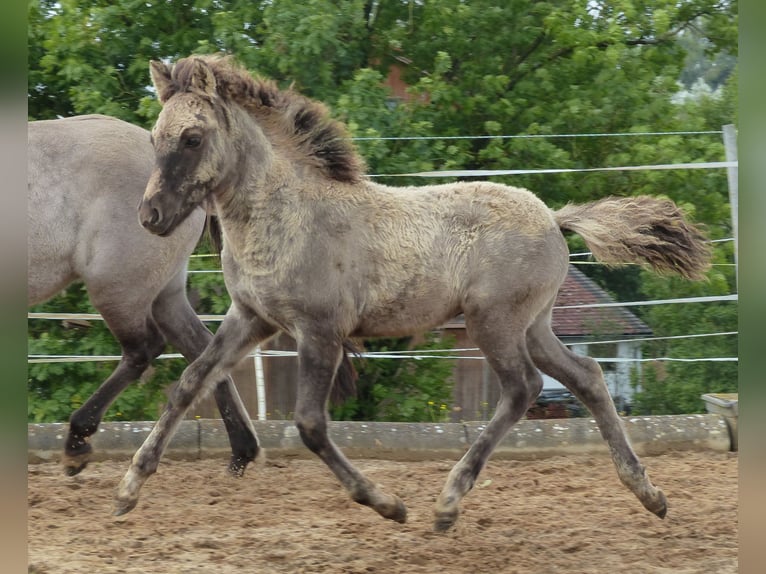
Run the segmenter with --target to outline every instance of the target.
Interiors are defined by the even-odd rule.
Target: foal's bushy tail
[[[554,213],[555,219],[561,229],[573,231],[581,236],[596,259],[604,263],[617,266],[632,263],[647,265],[659,273],[674,273],[693,280],[702,279],[710,266],[711,252],[705,236],[699,228],[688,222],[680,209],[672,201],[648,196],[637,196],[624,198],[610,197],[586,204],[569,204]]]

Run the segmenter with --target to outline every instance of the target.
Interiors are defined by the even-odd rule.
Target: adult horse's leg
[[[62,462],[66,475],[75,476],[87,466],[92,449],[89,440],[90,436],[95,433],[107,409],[124,389],[141,376],[153,359],[161,353],[165,345],[164,337],[151,316],[136,311],[139,307],[124,306],[118,309],[100,306],[94,299],[94,304],[101,313],[110,330],[122,347],[122,357],[116,369],[70,418],[68,435],[66,439]]]
[[[435,531],[445,531],[455,523],[459,515],[459,505],[463,497],[470,491],[492,452],[513,425],[524,415],[530,404],[539,394],[542,388],[542,379],[527,351],[524,337],[525,325],[523,304],[516,308],[510,308],[504,303],[505,309],[492,305],[473,313],[465,313],[466,325],[469,335],[483,352],[489,364],[498,376],[501,388],[501,394],[494,415],[466,453],[451,471],[435,505]]]
[[[153,315],[169,342],[182,353],[190,363],[200,355],[212,338],[212,334],[197,317],[188,301],[185,291],[185,274],[181,273],[160,293],[153,306]],[[217,406],[224,422],[232,449],[232,456],[227,470],[234,476],[242,476],[248,463],[255,460],[260,451],[257,436],[248,413],[231,378],[226,377],[215,386],[214,395]]]
[[[386,494],[354,467],[331,440],[328,435],[327,423],[328,417],[326,406],[336,371],[341,361],[343,352],[342,343],[326,333],[301,333],[297,340],[299,363],[299,376],[295,417],[296,424],[303,442],[314,453],[328,466],[348,491],[354,501],[372,508],[384,517],[402,523],[406,522],[406,508],[398,496]]]
[[[663,519],[666,514],[667,506],[665,495],[652,484],[630,444],[619,416],[606,386],[600,366],[593,359],[575,354],[565,347],[552,332],[550,324],[550,306],[529,330],[527,336],[530,353],[538,368],[564,385],[590,410],[596,421],[603,437],[608,443],[619,478],[637,497],[647,509]]]
[[[163,453],[183,417],[195,400],[203,398],[207,390],[226,377],[231,369],[256,345],[274,334],[276,329],[253,314],[242,310],[234,303],[230,308],[223,322],[202,354],[185,369],[178,384],[171,394],[168,404],[147,438],[134,456],[130,466],[118,487],[115,503],[115,515],[125,514],[136,506],[141,486],[156,470]]]

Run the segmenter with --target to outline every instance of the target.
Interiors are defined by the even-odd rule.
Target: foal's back
[[[78,278],[83,280],[90,291],[115,285],[123,278],[134,290],[137,277],[149,292],[155,283],[157,292],[181,269],[200,235],[205,214],[199,209],[179,229],[180,235],[165,239],[148,234],[139,226],[136,210],[152,169],[154,157],[148,131],[117,119],[97,114],[61,119],[30,122],[28,126],[28,294],[30,305],[46,300]]]

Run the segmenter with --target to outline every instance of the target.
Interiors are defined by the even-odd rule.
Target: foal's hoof
[[[406,507],[401,499],[394,495],[390,495],[393,500],[391,504],[388,504],[383,507],[377,508],[378,512],[385,518],[389,519],[402,524],[406,523],[407,517],[407,511]]]
[[[665,496],[662,491],[658,490],[655,499],[644,504],[645,508],[656,515],[661,519],[664,519],[667,513],[667,501]]]
[[[434,531],[439,532],[445,532],[454,526],[460,513],[456,510],[454,511],[435,511]]]
[[[118,496],[115,500],[113,515],[116,516],[120,516],[126,514],[135,508],[137,504],[138,500],[137,499],[131,500],[120,499]]]

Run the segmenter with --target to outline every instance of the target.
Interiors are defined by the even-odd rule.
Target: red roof
[[[588,307],[584,308],[558,309],[554,307],[552,320],[554,333],[559,336],[614,335],[651,335],[651,329],[635,315],[623,307]],[[614,299],[593,281],[571,264],[568,274],[558,293],[555,307],[582,305],[598,303],[615,303]]]
[[[585,308],[554,308],[552,320],[554,334],[560,337],[615,335],[634,336],[652,334],[651,329],[635,315],[623,307],[587,307]],[[593,281],[571,264],[568,273],[557,295],[555,307],[563,307],[601,303],[615,303],[614,299]],[[465,322],[461,315],[445,324],[446,328],[463,328]]]

